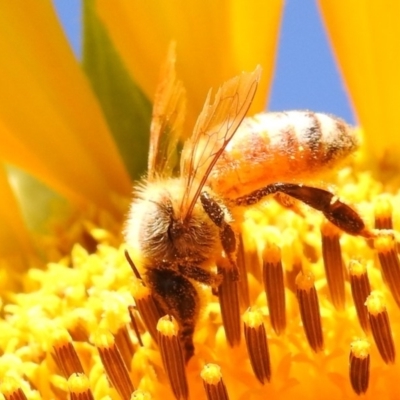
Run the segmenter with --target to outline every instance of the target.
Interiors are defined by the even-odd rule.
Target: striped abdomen
[[[334,116],[308,111],[289,111],[264,113],[245,119],[221,156],[214,167],[210,175],[207,183],[216,193],[228,198],[234,198],[245,194],[274,182],[297,182],[309,179],[321,172],[336,165],[357,148],[357,139],[352,129],[342,120]]]

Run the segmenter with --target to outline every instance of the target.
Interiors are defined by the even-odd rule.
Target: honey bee
[[[180,337],[187,361],[194,355],[193,335],[201,304],[198,283],[217,288],[222,279],[212,268],[223,258],[232,268],[236,268],[235,259],[241,214],[245,208],[262,200],[267,196],[279,193],[301,201],[322,212],[331,222],[349,234],[368,236],[368,232],[358,214],[329,191],[300,183],[303,178],[335,164],[354,150],[357,144],[353,133],[345,123],[336,117],[310,112],[295,111],[283,113],[264,113],[243,121],[255,95],[261,73],[259,65],[253,72],[242,74],[224,83],[217,92],[213,102],[209,93],[190,137],[185,141],[181,152],[179,173],[174,177],[174,161],[182,132],[184,100],[184,90],[174,71],[175,53],[171,49],[156,94],[152,118],[147,178],[135,187],[125,231],[126,242],[139,253],[145,283],[163,312],[175,316],[180,328]]]

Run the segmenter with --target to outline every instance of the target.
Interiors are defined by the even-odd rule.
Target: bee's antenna
[[[139,272],[136,267],[127,250],[125,250],[124,253],[125,257],[134,273],[135,277],[143,282],[143,281]]]

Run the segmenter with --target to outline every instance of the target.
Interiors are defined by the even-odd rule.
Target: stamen
[[[123,400],[129,400],[134,389],[134,387],[131,381],[128,370],[119,351],[119,350],[115,344],[114,338],[111,333],[105,330],[100,330],[95,334],[94,343],[97,348],[103,365],[110,382],[115,388]]]
[[[150,289],[145,286],[141,280],[135,280],[131,286],[131,293],[135,301],[137,309],[144,324],[150,334],[157,344],[157,339],[158,335],[156,327],[159,320],[163,315],[152,295]]]
[[[271,374],[271,368],[269,351],[266,333],[263,321],[263,315],[259,309],[251,309],[249,308],[243,316],[244,326],[244,332],[246,344],[249,356],[253,371],[260,382],[264,385],[265,379],[270,382]]]
[[[94,400],[93,394],[90,389],[89,382],[88,378],[83,374],[72,374],[68,380],[68,385],[70,397],[70,400]]]
[[[369,384],[370,368],[370,343],[366,340],[362,339],[358,339],[351,343],[351,347],[349,363],[349,371],[350,381],[353,389],[357,395],[361,394],[366,393]]]
[[[7,400],[27,400],[27,398],[25,394],[21,388],[19,383],[16,379],[6,376],[2,381],[0,384],[0,393],[3,394],[4,398]]]
[[[206,394],[208,400],[230,400],[224,383],[222,377],[221,371],[219,366],[215,364],[208,364],[203,367],[201,372],[201,376]]]
[[[309,271],[305,272],[300,272],[296,279],[297,290],[296,292],[300,310],[301,318],[308,342],[311,347],[315,352],[322,351],[324,346],[324,342],[322,330],[318,297],[314,284],[314,275]]]
[[[368,333],[370,328],[369,323],[368,312],[365,303],[367,298],[371,292],[370,282],[367,273],[366,266],[362,263],[356,260],[351,260],[349,264],[349,273],[351,288],[352,295],[358,318],[361,326],[365,333]]]
[[[388,286],[391,293],[397,305],[400,307],[400,264],[396,249],[396,243],[393,235],[389,234],[382,234],[376,238],[374,244],[376,250],[377,250],[380,263],[384,280]]]
[[[392,205],[389,200],[383,197],[379,197],[376,201],[374,205],[375,221],[375,228],[383,230],[384,229],[391,230],[393,229],[392,212]]]
[[[248,234],[244,234],[243,239],[245,236],[246,240],[243,241],[244,251],[244,255],[246,268],[247,272],[252,274],[255,278],[257,280],[261,282],[262,278],[262,268],[256,242],[254,238],[249,231]]]
[[[126,365],[130,366],[131,362],[134,352],[134,347],[132,341],[130,340],[129,333],[126,326],[124,326],[117,330],[117,331],[114,335],[115,343],[121,354]]]
[[[233,347],[240,344],[241,336],[241,327],[240,312],[238,294],[238,282],[235,278],[235,273],[232,267],[227,263],[223,265],[221,262],[218,266],[218,273],[222,275],[223,279],[221,284],[218,288],[218,293],[221,310],[221,315],[225,331],[225,333],[228,343]]]
[[[135,306],[131,305],[129,307],[128,305],[128,310],[130,317],[131,321],[131,325],[134,331],[137,338],[138,342],[141,347],[143,347],[143,343],[140,332],[138,324],[135,315],[137,311]]]
[[[132,394],[131,399],[132,400],[152,400],[152,397],[150,393],[141,390],[137,390]]]
[[[285,274],[286,288],[288,288],[291,292],[296,293],[297,288],[296,287],[296,279],[298,275],[302,269],[302,262],[300,257],[296,255],[294,255],[294,257],[291,269],[285,268]]]
[[[61,371],[64,377],[67,379],[74,373],[84,373],[83,368],[78,356],[72,343],[72,339],[68,331],[64,330],[58,330],[52,334],[53,340],[53,347],[55,354],[55,360]]]
[[[84,342],[89,340],[89,335],[81,319],[77,319],[74,321],[70,321],[71,325],[68,325],[67,328],[68,331],[71,336],[72,340],[76,342]]]
[[[185,359],[178,333],[178,325],[175,319],[167,315],[161,318],[157,323],[158,341],[164,369],[168,377],[172,390],[177,399],[188,399],[189,395],[185,364]]]
[[[250,305],[249,289],[248,284],[247,273],[246,256],[244,248],[242,236],[239,236],[237,255],[237,260],[236,260],[240,278],[239,283],[239,296],[240,304],[243,309],[247,309]]]
[[[286,320],[285,289],[281,259],[281,251],[279,247],[273,244],[269,244],[265,246],[262,256],[263,260],[263,278],[270,316],[271,324],[275,332],[279,335],[286,329]]]
[[[395,359],[395,348],[393,340],[389,318],[384,300],[383,295],[377,291],[373,291],[368,297],[365,303],[367,307],[371,329],[376,345],[381,356],[385,363],[394,363]]]
[[[326,277],[330,294],[331,300],[335,308],[341,310],[345,308],[345,293],[344,274],[344,270],[341,249],[339,238],[340,238],[340,233],[339,229],[329,222],[325,222],[321,227],[322,241],[322,251]]]

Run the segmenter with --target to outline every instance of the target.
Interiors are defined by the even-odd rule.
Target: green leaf
[[[147,166],[147,159],[149,143],[149,130],[151,118],[151,103],[131,78],[120,57],[112,43],[104,26],[96,13],[94,0],[83,0],[83,67],[101,104],[105,116],[116,142],[122,157],[132,179],[136,180],[143,176]]]

